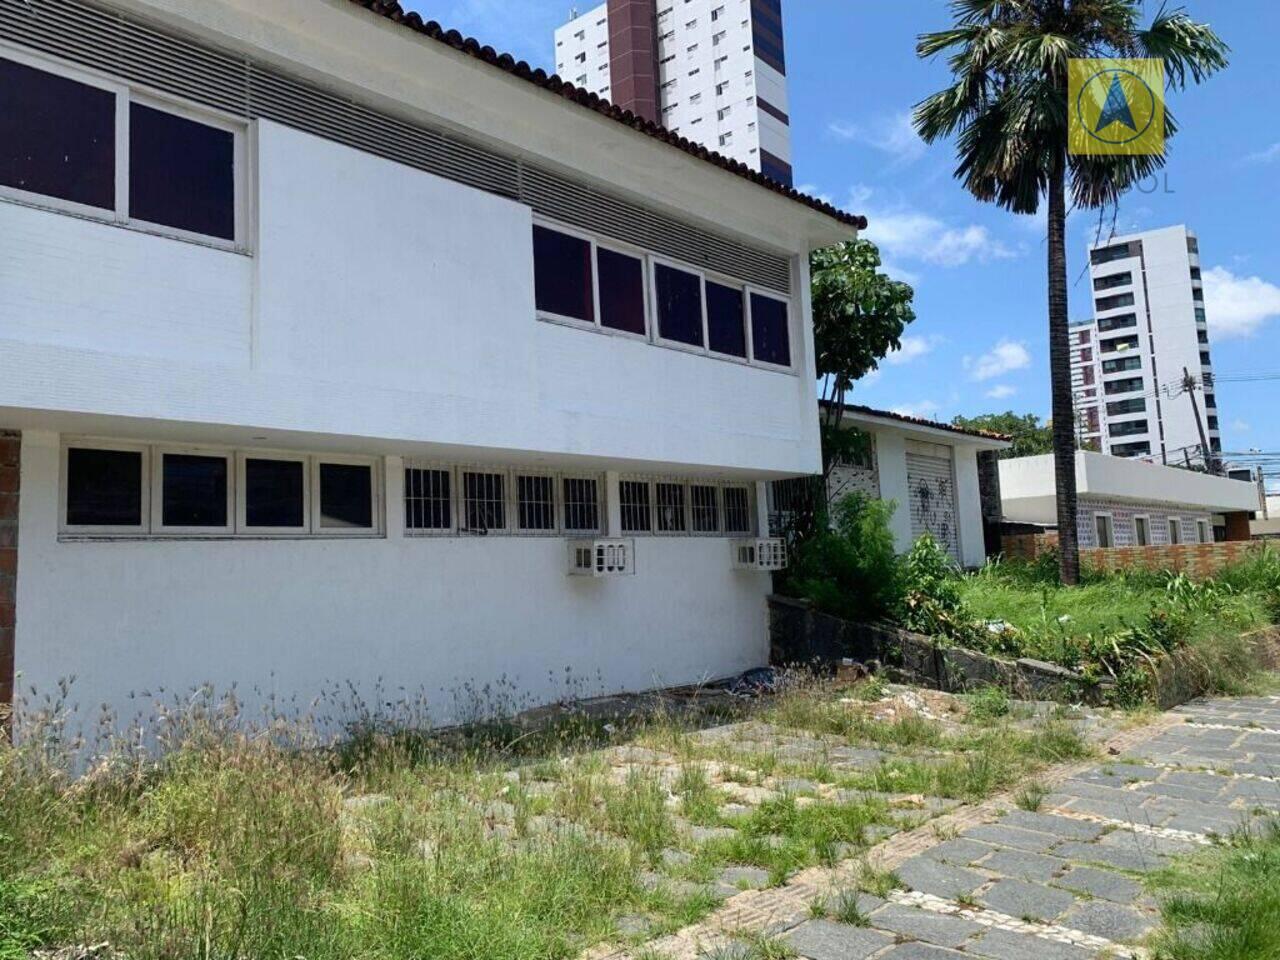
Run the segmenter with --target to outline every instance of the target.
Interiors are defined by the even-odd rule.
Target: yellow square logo
[[[1069,63],[1069,153],[1084,155],[1161,155],[1164,151],[1165,134],[1164,63],[1159,59],[1072,59]]]

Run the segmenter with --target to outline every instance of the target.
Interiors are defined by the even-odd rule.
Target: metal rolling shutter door
[[[913,451],[909,448],[906,456],[912,536],[915,539],[929,532],[957,562],[961,562],[958,538],[956,501],[952,462],[949,448],[927,445],[932,452]],[[946,456],[938,455],[941,450],[946,450]]]

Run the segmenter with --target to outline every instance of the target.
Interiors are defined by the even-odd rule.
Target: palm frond
[[[1145,57],[1163,59],[1169,84],[1176,89],[1184,88],[1189,78],[1197,84],[1228,65],[1229,46],[1219,37],[1209,24],[1195,21],[1182,9],[1167,12],[1162,9],[1154,19],[1148,29],[1136,33],[1135,44]]]

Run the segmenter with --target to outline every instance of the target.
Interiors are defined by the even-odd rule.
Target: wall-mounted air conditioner
[[[786,547],[784,539],[779,538],[736,539],[731,542],[733,565],[736,569],[760,571],[765,572],[785,569],[787,565]]]
[[[568,545],[569,575],[600,578],[631,575],[635,574],[634,541],[627,539],[571,540]]]

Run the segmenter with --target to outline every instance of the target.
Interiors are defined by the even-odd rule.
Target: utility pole
[[[1189,372],[1188,368],[1184,366],[1184,376],[1182,384],[1183,389],[1189,396],[1196,422],[1202,452],[1208,472],[1212,474],[1218,474],[1216,461],[1208,443],[1198,404],[1195,397],[1195,391],[1198,385],[1197,380]]]

